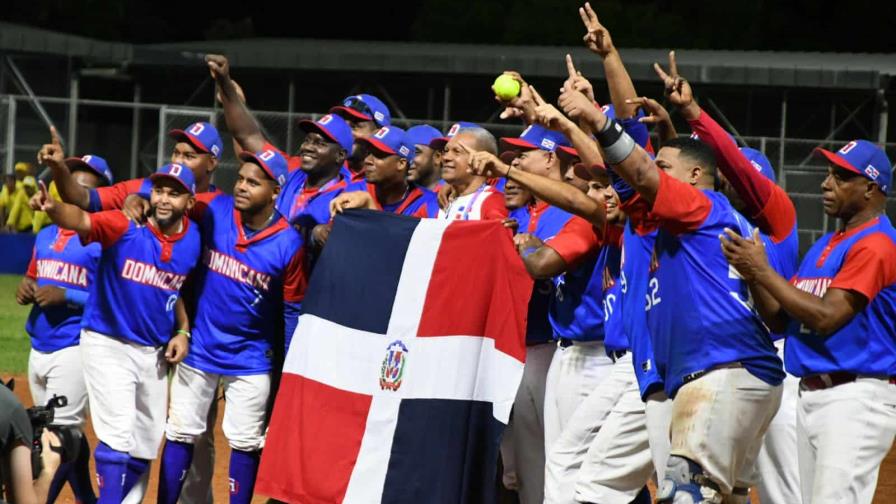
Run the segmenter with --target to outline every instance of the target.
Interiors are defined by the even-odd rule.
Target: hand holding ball
[[[521,88],[519,81],[506,74],[502,74],[496,78],[492,86],[493,91],[498,98],[503,101],[510,101],[519,96]]]

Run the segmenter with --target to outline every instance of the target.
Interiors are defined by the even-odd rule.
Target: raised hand
[[[579,8],[579,13],[584,25],[586,29],[586,33],[582,38],[588,48],[593,52],[597,53],[601,58],[604,58],[615,50],[611,37],[607,29],[600,23],[596,14],[588,2],[586,2],[583,7]]]
[[[582,75],[582,73],[575,68],[571,55],[567,54],[565,58],[568,72],[568,77],[560,91],[563,92],[563,90],[568,84],[572,84],[572,88],[585,94],[592,102],[596,102],[592,84]]]
[[[504,163],[496,156],[488,152],[474,150],[463,142],[459,142],[460,147],[469,155],[469,167],[468,172],[478,176],[482,176],[490,178],[503,177],[507,175],[511,167]]]
[[[584,122],[586,123],[597,122],[603,115],[593,101],[588,98],[584,93],[573,88],[571,84],[567,83],[558,99],[558,105],[569,118],[580,123]]]
[[[228,60],[225,56],[216,54],[208,54],[205,58],[208,67],[212,78],[217,81],[222,80],[230,80],[229,69],[229,64]]]
[[[626,103],[635,105],[644,110],[646,115],[638,119],[639,122],[655,126],[662,140],[666,141],[676,137],[677,135],[669,113],[661,104],[652,98],[644,97],[638,97],[631,99],[627,99]]]
[[[675,55],[675,51],[670,51],[669,56],[669,73],[665,72],[658,63],[654,63],[654,68],[657,74],[664,83],[664,92],[666,97],[674,104],[679,107],[687,107],[693,103],[693,94],[689,83],[679,75]]]
[[[52,212],[56,205],[55,200],[49,196],[46,186],[43,181],[39,181],[39,190],[31,200],[29,200],[29,206],[31,206],[32,210],[48,212]]]
[[[50,130],[51,139],[50,143],[43,145],[38,153],[37,158],[38,163],[45,165],[51,168],[57,168],[64,167],[64,150],[61,140],[55,127],[51,125]]]
[[[537,122],[546,128],[557,131],[564,131],[573,123],[555,107],[551,104],[546,102],[540,95],[534,87],[530,86],[530,90],[533,96],[533,99],[536,106],[535,111],[535,117]]]
[[[505,101],[495,96],[496,101],[505,106],[505,110],[500,115],[500,119],[522,118],[528,125],[535,121],[534,112],[535,105],[532,100],[532,96],[529,90],[529,86],[520,74],[514,71],[505,71],[504,74],[509,76],[520,83],[520,95],[509,101]]]

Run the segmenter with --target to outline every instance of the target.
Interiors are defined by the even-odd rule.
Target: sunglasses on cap
[[[373,120],[374,116],[373,112],[370,108],[363,100],[356,96],[352,96],[345,101],[343,105],[344,106],[351,109],[361,113],[369,117]]]

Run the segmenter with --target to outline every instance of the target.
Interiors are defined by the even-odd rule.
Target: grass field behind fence
[[[24,326],[31,306],[21,306],[16,303],[15,293],[22,276],[14,275],[0,275],[0,378],[7,379],[9,375],[26,373],[28,356],[30,346],[28,338],[24,330]]]

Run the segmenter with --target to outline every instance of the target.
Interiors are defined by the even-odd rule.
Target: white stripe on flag
[[[397,396],[376,395],[372,400],[366,424],[366,428],[359,453],[349,481],[343,501],[344,504],[380,503],[396,426],[401,399]]]

